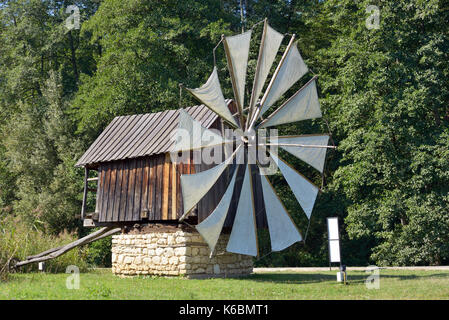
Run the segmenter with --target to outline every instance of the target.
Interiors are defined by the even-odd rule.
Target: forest
[[[115,116],[155,112],[200,104],[179,88],[180,83],[195,89],[207,80],[214,62],[212,51],[223,35],[232,35],[248,29],[267,17],[272,27],[283,33],[296,34],[300,51],[306,63],[316,76],[323,118],[282,126],[281,132],[330,133],[337,150],[328,150],[325,172],[321,175],[295,158],[288,158],[299,170],[322,188],[309,223],[280,176],[272,177],[275,188],[307,240],[281,252],[269,254],[269,245],[263,235],[261,249],[266,256],[255,263],[260,266],[327,266],[328,260],[326,217],[338,216],[341,222],[342,258],[347,265],[440,265],[449,263],[449,4],[446,0],[139,0],[55,1],[51,0],[0,0],[0,232],[3,236],[20,225],[29,239],[81,236],[91,231],[84,228],[80,219],[84,170],[73,165]],[[94,244],[84,255],[98,265],[108,265],[108,242]],[[225,52],[221,46],[216,52],[216,62],[221,79],[228,79]],[[256,66],[258,41],[251,48],[248,69],[248,83],[252,83],[252,75]],[[233,97],[230,80],[223,80],[225,97]],[[260,24],[254,27],[254,37],[259,39],[262,29]],[[0,242],[0,257],[7,258]]]

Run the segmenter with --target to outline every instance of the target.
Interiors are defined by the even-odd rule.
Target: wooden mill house
[[[210,165],[194,164],[191,156],[183,163],[171,163],[170,150],[172,145],[171,134],[178,127],[179,117],[178,109],[155,113],[115,117],[79,160],[76,166],[85,168],[84,192],[81,214],[85,226],[90,227],[101,226],[122,227],[122,234],[113,236],[113,272],[119,274],[208,275],[246,274],[252,270],[252,262],[250,257],[224,252],[227,234],[223,234],[216,251],[222,249],[222,254],[210,258],[210,252],[202,237],[191,228],[182,228],[178,221],[183,212],[180,176],[201,171],[211,167]],[[217,205],[225,191],[229,176],[225,174],[199,203],[187,220],[185,225],[194,225],[206,219]],[[223,123],[216,114],[203,105],[183,109],[194,119],[204,127],[221,131],[225,128]],[[96,192],[95,208],[88,210],[87,199],[88,192]],[[232,226],[236,205],[234,204],[226,221],[224,231]],[[231,110],[235,108],[233,101],[228,99],[227,104]],[[267,224],[261,218],[257,223],[261,225]],[[97,172],[97,177],[90,177],[93,171]],[[145,232],[137,232],[141,227],[145,227]]]

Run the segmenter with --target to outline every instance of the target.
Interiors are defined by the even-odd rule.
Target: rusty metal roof
[[[171,133],[178,125],[179,114],[178,110],[169,110],[164,112],[115,117],[111,122],[77,162],[75,166],[78,167],[104,162],[134,158],[164,153],[168,152],[173,142],[169,140]],[[192,118],[200,122],[204,127],[209,128],[219,116],[204,105],[189,107],[184,109]],[[226,101],[229,104],[231,100]]]

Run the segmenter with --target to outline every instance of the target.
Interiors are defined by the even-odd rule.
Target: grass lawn
[[[143,299],[147,300],[162,299],[293,299],[449,299],[449,271],[424,271],[380,270],[380,289],[374,289],[368,290],[365,285],[365,280],[369,274],[362,271],[348,271],[349,284],[345,285],[336,282],[336,271],[328,272],[309,272],[299,273],[285,272],[255,274],[239,279],[218,279],[196,280],[181,278],[146,277],[122,278],[113,275],[108,269],[91,271],[80,275],[80,290],[67,290],[66,285],[67,274],[42,274],[38,273],[22,274],[13,274],[8,282],[0,284],[0,299]]]

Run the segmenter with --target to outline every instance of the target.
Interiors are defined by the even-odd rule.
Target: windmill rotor
[[[207,141],[195,138],[188,145],[184,142],[177,143],[172,147],[172,152],[230,145],[236,146],[235,151],[222,162],[211,168],[194,174],[181,175],[181,183],[184,211],[180,221],[184,220],[230,166],[234,169],[221,200],[209,216],[195,227],[207,243],[213,253],[230,208],[235,188],[241,187],[234,219],[226,251],[245,255],[258,256],[259,252],[257,234],[256,211],[254,199],[255,195],[252,178],[253,174],[258,175],[263,196],[263,201],[271,244],[272,251],[280,251],[304,239],[269,180],[265,169],[253,154],[247,150],[255,147],[264,151],[279,169],[308,219],[310,219],[319,189],[278,155],[273,147],[279,147],[322,173],[327,149],[333,147],[328,145],[329,135],[321,134],[282,136],[270,136],[260,141],[252,136],[256,130],[270,128],[289,123],[322,117],[317,91],[315,76],[265,118],[262,118],[288,90],[304,76],[309,70],[302,58],[295,41],[295,35],[292,36],[263,94],[262,92],[285,35],[274,30],[265,18],[251,94],[247,99],[250,103],[245,107],[245,87],[252,29],[237,35],[222,37],[237,110],[236,119],[228,108],[222,92],[216,66],[205,84],[195,89],[186,88],[194,97],[213,111],[229,126],[240,133],[240,138],[229,139],[220,136],[196,122],[185,113],[181,114],[179,128],[189,132],[195,131],[212,138]],[[243,172],[243,180],[237,179],[237,172]]]

